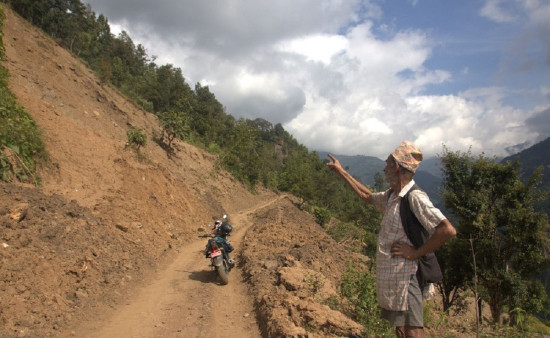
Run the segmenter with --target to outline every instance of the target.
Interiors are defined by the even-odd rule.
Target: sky
[[[187,83],[193,88],[197,82],[208,87],[229,114],[237,118],[262,118],[274,124],[280,123],[299,142],[310,150],[327,151],[337,154],[374,156],[384,159],[405,139],[416,143],[427,157],[441,154],[444,146],[453,151],[467,151],[488,156],[508,156],[550,137],[550,0],[198,0],[82,0],[91,5],[93,11],[108,17],[113,35],[125,30],[136,45],[141,43],[158,65],[170,64],[181,69]]]

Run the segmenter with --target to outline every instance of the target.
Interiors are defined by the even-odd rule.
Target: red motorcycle
[[[205,237],[210,236],[214,237],[208,240],[205,250],[205,257],[210,259],[212,268],[216,270],[223,284],[228,284],[229,280],[229,276],[228,275],[230,271],[234,266],[234,260],[229,257],[229,253],[233,251],[234,249],[227,239],[233,229],[231,225],[226,222],[216,221],[214,232],[213,234],[202,236]]]

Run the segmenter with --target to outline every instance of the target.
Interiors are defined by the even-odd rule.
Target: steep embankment
[[[358,324],[319,303],[332,294],[346,265],[347,255],[315,223],[311,216],[297,209],[291,197],[279,198],[270,190],[251,194],[229,174],[215,167],[215,157],[185,143],[176,142],[175,156],[169,157],[153,139],[154,132],[159,130],[156,118],[127,101],[116,90],[101,84],[84,64],[4,6],[6,14],[4,37],[11,89],[42,130],[49,158],[40,168],[42,187],[0,184],[0,336],[109,335],[139,323],[139,334],[144,337],[163,335],[188,336],[190,327],[209,328],[214,336],[222,336],[222,331],[238,327],[273,336],[292,336],[316,333],[325,336],[359,331]],[[232,284],[243,283],[233,303],[238,309],[220,309],[215,303],[220,301],[224,289],[211,279],[206,262],[197,251],[204,243],[197,239],[197,229],[223,213],[228,213],[237,229],[235,243],[240,264],[232,274]],[[149,137],[139,156],[126,145],[126,132],[130,125],[142,129]],[[218,320],[214,313],[224,316],[227,311],[234,311],[224,320]],[[258,314],[248,314],[253,303],[259,308]],[[154,311],[141,317],[140,308]],[[194,308],[205,312],[198,315]]]

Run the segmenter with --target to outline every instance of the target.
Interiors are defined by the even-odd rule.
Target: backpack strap
[[[418,248],[429,238],[429,234],[425,228],[421,224],[410,208],[409,196],[412,191],[421,189],[418,185],[414,184],[405,195],[401,198],[400,205],[400,215],[402,224],[406,234],[409,239],[414,246]],[[390,193],[388,194],[387,201],[389,201],[390,197],[394,193],[393,189],[390,189]]]
[[[400,205],[400,215],[403,227],[407,236],[413,245],[417,249],[421,246],[428,240],[430,236],[428,232],[420,222],[410,207],[409,194],[415,190],[422,190],[415,183],[406,194],[401,198]],[[440,282],[443,278],[443,276],[435,254],[433,252],[425,255],[419,258],[418,261],[417,277],[420,287],[423,288],[426,284]]]
[[[422,190],[415,183],[410,189],[405,196],[401,199],[400,204],[400,214],[402,223],[405,231],[409,239],[417,249],[425,243],[430,237],[428,231],[422,225],[418,220],[416,216],[412,211],[410,207],[409,195],[413,190]]]

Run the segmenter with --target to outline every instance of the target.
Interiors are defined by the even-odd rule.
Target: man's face
[[[385,162],[386,162],[386,165],[383,170],[385,175],[385,181],[391,185],[397,178],[398,180],[398,172],[399,170],[398,165],[395,161],[392,155],[389,155]]]

